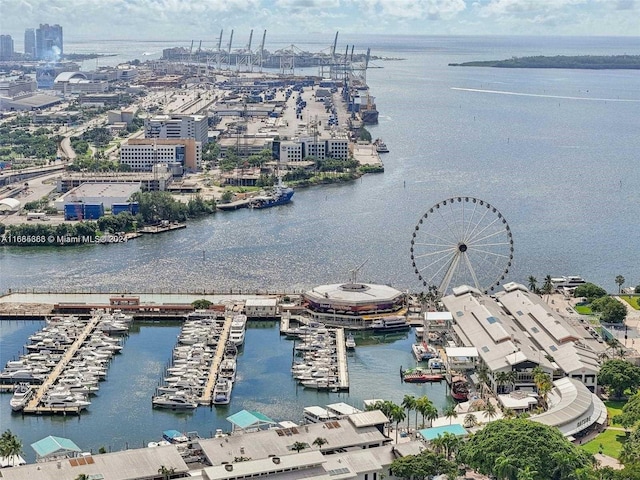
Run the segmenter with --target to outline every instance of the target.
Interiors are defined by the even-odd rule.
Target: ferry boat
[[[286,186],[280,181],[274,188],[272,191],[263,195],[257,196],[251,199],[249,205],[251,208],[260,209],[268,208],[289,203],[294,195],[294,190],[291,188]]]
[[[373,143],[374,147],[375,146],[377,154],[378,153],[388,153],[389,149],[381,138],[377,138]]]
[[[21,411],[28,403],[34,393],[34,389],[30,385],[26,383],[21,383],[15,388],[13,396],[10,401],[10,405],[13,411]]]
[[[370,324],[374,332],[384,333],[402,331],[410,329],[410,325],[407,321],[405,317],[401,316],[393,316],[389,317],[385,317],[375,320]]]

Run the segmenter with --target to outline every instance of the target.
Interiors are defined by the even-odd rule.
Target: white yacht
[[[246,315],[238,314],[233,317],[229,334],[229,340],[233,342],[237,346],[244,344],[246,324],[247,319]]]
[[[231,381],[235,381],[236,373],[236,360],[233,358],[227,358],[222,361],[220,365],[218,373],[220,377],[225,378]]]
[[[351,350],[355,349],[356,345],[355,339],[354,338],[352,334],[349,334],[346,339],[345,341],[345,345],[347,349]]]
[[[228,404],[230,401],[232,386],[232,382],[225,378],[219,378],[216,382],[213,393],[213,404],[219,405],[222,404]]]
[[[21,411],[27,404],[33,395],[34,394],[34,390],[29,384],[25,383],[21,383],[15,388],[13,396],[10,401],[10,405],[13,411]]]
[[[152,405],[159,408],[180,409],[195,409],[198,405],[194,397],[183,391],[172,393],[170,393],[154,396],[152,400]]]

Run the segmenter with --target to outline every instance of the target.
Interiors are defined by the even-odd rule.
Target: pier
[[[42,398],[49,388],[53,385],[68,363],[73,357],[89,335],[93,332],[98,324],[101,320],[101,316],[95,314],[89,321],[80,334],[66,351],[56,366],[51,372],[43,383],[39,385],[38,389],[23,411],[24,413],[29,414],[60,413],[64,414],[69,413],[80,413],[81,407],[45,407],[40,405]]]
[[[223,328],[218,341],[215,354],[211,364],[208,377],[202,395],[197,401],[202,405],[208,405],[212,403],[212,397],[214,388],[217,378],[219,368],[223,358],[226,343],[229,337],[229,333],[231,326],[233,315],[226,315]]]
[[[349,383],[347,361],[346,349],[344,331],[343,327],[336,330],[336,342],[337,372],[337,384],[336,388],[340,391],[349,391]]]

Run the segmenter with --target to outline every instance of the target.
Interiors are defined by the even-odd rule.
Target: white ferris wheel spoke
[[[486,230],[493,226],[499,219],[497,216],[495,219],[483,228],[480,231],[476,232],[474,236],[468,239],[468,243],[471,243],[477,239],[479,235],[483,234]]]
[[[460,252],[458,251],[453,258],[444,276],[439,288],[440,292],[444,293],[448,288],[454,273],[457,269],[459,264],[460,258]]]
[[[476,229],[480,227],[481,224],[483,224],[485,218],[488,214],[489,213],[489,209],[487,208],[482,215],[478,221],[473,227],[467,234],[465,237],[464,242],[468,242],[470,238],[472,238],[475,233]]]
[[[482,287],[481,287],[474,269],[471,263],[468,255],[464,255],[464,258],[472,278],[475,286],[478,290],[482,290]]]
[[[504,235],[504,230],[496,230],[495,232],[491,233],[480,238],[475,238],[469,241],[470,245],[472,242],[474,245],[478,242],[484,241],[496,236],[497,235]],[[480,231],[479,234],[481,233]]]

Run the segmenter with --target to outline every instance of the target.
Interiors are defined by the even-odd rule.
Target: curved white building
[[[405,307],[405,293],[387,285],[356,283],[346,283],[344,284],[331,284],[318,286],[303,294],[308,313],[314,318],[329,323],[366,327],[376,317],[398,314]]]

